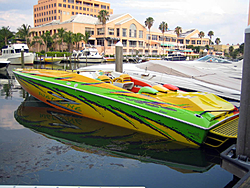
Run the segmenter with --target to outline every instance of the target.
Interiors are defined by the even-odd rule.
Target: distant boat
[[[29,48],[28,48],[27,44],[9,44],[9,45],[2,48],[2,56],[0,56],[0,57],[1,62],[2,60],[6,61],[10,61],[10,64],[19,65],[21,65],[21,51],[23,48],[24,52],[24,64],[33,64],[35,56],[34,54],[29,52]]]
[[[71,58],[73,62],[74,60],[80,63],[87,63],[85,62],[92,63],[101,63],[106,60],[101,56],[96,48],[87,48],[81,51],[73,51]]]
[[[0,60],[0,70],[2,70],[7,69],[10,63],[10,61]]]
[[[174,52],[163,58],[162,59],[162,60],[173,61],[185,61],[187,59],[187,55],[186,57],[183,52],[177,51],[175,52]]]

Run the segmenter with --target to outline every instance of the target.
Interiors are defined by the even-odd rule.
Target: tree
[[[45,52],[47,52],[47,50],[50,46],[51,47],[53,40],[51,36],[49,31],[46,32],[41,35],[41,39],[42,39],[45,46]]]
[[[202,31],[200,31],[198,35],[201,39],[205,36],[204,32]]]
[[[58,41],[56,42],[58,42],[60,51],[62,51],[62,48],[64,35],[66,31],[66,29],[62,28],[58,29],[57,30]]]
[[[10,31],[10,27],[9,26],[5,27],[3,26],[1,30],[0,29],[0,34],[1,36],[4,40],[4,44],[7,45],[8,41],[8,39],[12,37],[14,34],[14,33]]]
[[[74,42],[76,43],[78,51],[80,48],[80,43],[83,39],[83,35],[84,36],[82,33],[78,33],[74,34]]]
[[[26,45],[28,41],[27,42],[29,35],[30,37],[30,28],[31,26],[27,24],[22,24],[22,26],[16,29],[19,31],[16,33],[16,37],[17,36],[21,39],[25,40]]]
[[[209,38],[210,36],[210,42],[209,40],[210,44],[209,42],[210,45],[212,41],[212,36],[214,36],[214,32],[213,31],[209,31],[208,34]]]
[[[163,55],[164,57],[165,48],[164,41],[165,39],[164,34],[168,29],[168,24],[166,22],[162,21],[162,22],[159,26],[159,31],[160,29],[163,35]]]
[[[220,40],[220,39],[221,38],[216,38],[215,42],[218,46],[221,41]]]
[[[83,35],[83,38],[82,38],[85,44],[86,47],[87,42],[88,44],[89,39],[91,36],[89,32],[85,32],[85,35]]]
[[[38,36],[34,36],[33,39],[32,43],[31,41],[31,46],[37,46],[37,48],[35,47],[37,50],[37,52],[41,51],[39,49],[39,47],[43,44],[40,37]]]
[[[180,35],[182,32],[182,28],[179,26],[177,26],[174,31],[176,33],[177,37],[177,47],[178,45],[178,39]]]
[[[71,53],[71,47],[73,46],[74,42],[74,37],[73,32],[69,31],[67,32],[65,32],[63,38],[63,42],[67,43],[69,53],[70,51]]]
[[[104,54],[105,56],[105,52],[106,40],[105,38],[106,34],[106,23],[109,19],[110,15],[108,14],[110,13],[105,10],[100,10],[102,11],[99,11],[98,19],[102,24],[102,25],[104,28]]]
[[[145,23],[145,25],[149,30],[148,45],[148,55],[150,52],[149,50],[150,46],[149,39],[151,39],[150,36],[150,30],[153,25],[154,21],[155,20],[151,17],[147,17],[149,18],[146,18]]]

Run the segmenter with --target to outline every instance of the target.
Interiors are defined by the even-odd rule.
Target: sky
[[[222,44],[240,44],[244,42],[244,35],[248,20],[249,4],[249,0],[170,0],[124,0],[120,1],[116,0],[103,0],[111,4],[111,8],[114,10],[114,14],[128,13],[143,25],[147,17],[153,17],[154,21],[153,28],[157,29],[162,21],[165,21],[168,25],[169,29],[172,30],[177,26],[179,26],[183,29],[197,29],[204,32],[206,38],[208,33],[211,29],[214,33],[213,42],[216,38],[220,38]],[[23,24],[30,24],[33,28],[33,5],[37,4],[39,0],[0,0],[0,27],[5,26],[9,26],[13,32],[14,31]]]

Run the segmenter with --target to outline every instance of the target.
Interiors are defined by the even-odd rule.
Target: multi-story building
[[[49,31],[51,35],[55,34],[62,28],[69,32],[86,34],[84,33],[87,32],[91,35],[89,42],[89,44],[97,48],[100,53],[110,54],[110,55],[115,53],[115,45],[117,41],[121,41],[123,45],[123,51],[124,55],[135,54],[137,50],[142,55],[157,55],[166,54],[175,50],[176,48],[181,49],[187,54],[193,53],[191,50],[186,49],[186,45],[201,46],[209,45],[209,38],[200,38],[198,35],[199,31],[196,29],[191,29],[185,30],[184,28],[178,38],[176,34],[173,30],[168,31],[164,33],[164,37],[160,30],[151,28],[150,33],[146,27],[129,14],[122,14],[114,15],[112,9],[110,9],[110,5],[106,3],[105,5],[101,6],[101,2],[98,2],[100,9],[92,10],[93,15],[89,12],[81,13],[73,11],[72,8],[73,5],[75,11],[79,4],[85,5],[87,1],[73,0],[47,0],[39,0],[40,4],[33,6],[37,13],[39,16],[42,10],[44,15],[44,8],[58,8],[53,12],[57,14],[54,18],[43,18],[42,24],[39,17],[39,24],[36,17],[34,17],[36,23],[34,28],[31,28],[32,36],[40,36]],[[97,17],[99,13],[97,12],[105,7],[111,13],[110,17],[105,26],[100,23]],[[87,0],[93,4],[89,7],[97,7],[97,1]],[[45,48],[44,45],[36,49],[33,48],[34,51],[40,51]],[[85,45],[82,41],[81,46],[82,50],[85,46]],[[63,49],[67,50],[67,46],[65,43]],[[66,6],[66,9],[60,9],[62,3],[62,7]],[[43,7],[39,14],[38,13],[39,9],[38,5],[40,5],[40,10]],[[47,10],[45,15],[47,17]],[[48,3],[45,5],[42,3]]]
[[[54,20],[61,20],[62,15],[65,15],[64,18],[68,19],[72,16],[79,14],[86,15],[94,17],[97,17],[100,10],[106,10],[110,13],[108,14],[113,14],[113,10],[110,7],[110,3],[103,2],[92,0],[38,0],[38,4],[33,6],[34,16],[34,27],[48,23]]]

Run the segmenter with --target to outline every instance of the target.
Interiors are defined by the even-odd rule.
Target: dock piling
[[[120,72],[122,73],[123,71],[123,46],[121,42],[119,42],[121,41],[117,42],[115,49],[116,53],[116,60],[115,67],[115,71]]]
[[[250,159],[250,119],[248,118],[250,111],[250,94],[249,96],[250,90],[249,84],[250,82],[250,53],[248,53],[250,50],[250,26],[248,26],[245,31],[245,40],[244,51],[243,70],[241,94],[240,105],[240,114],[238,128],[238,132],[236,150],[236,155],[239,156],[246,156]]]

